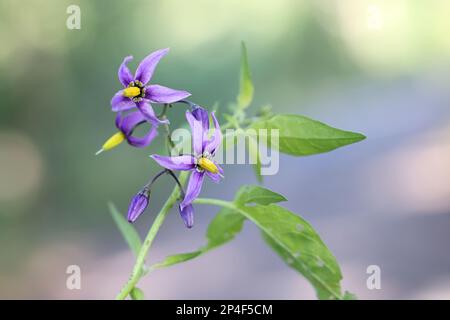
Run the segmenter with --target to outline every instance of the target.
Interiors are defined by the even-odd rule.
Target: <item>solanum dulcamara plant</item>
[[[225,177],[224,170],[215,158],[216,151],[223,144],[245,134],[247,129],[252,129],[257,135],[250,138],[260,143],[266,143],[266,148],[297,157],[323,153],[365,139],[362,134],[337,129],[303,116],[294,114],[276,114],[267,105],[250,117],[246,114],[253,100],[254,90],[245,45],[242,45],[239,93],[235,102],[230,103],[228,112],[219,115],[193,102],[189,92],[149,83],[159,62],[170,50],[164,49],[153,52],[142,60],[133,75],[128,66],[133,57],[125,57],[118,70],[118,77],[122,88],[113,95],[111,102],[112,111],[116,113],[115,127],[118,131],[108,139],[97,153],[110,150],[126,141],[129,146],[140,148],[149,147],[160,132],[167,141],[167,154],[150,153],[149,161],[154,161],[161,169],[153,174],[149,181],[131,197],[126,218],[110,203],[110,211],[118,227],[136,258],[130,277],[119,293],[116,299],[144,299],[144,292],[136,286],[142,278],[157,269],[164,268],[193,259],[230,241],[242,230],[244,222],[249,221],[260,230],[263,241],[289,266],[305,277],[314,288],[319,299],[352,299],[355,295],[341,290],[342,275],[337,261],[311,225],[300,216],[278,204],[287,200],[283,195],[260,186],[262,182],[260,152],[258,148],[248,146],[248,152],[255,160],[253,165],[259,185],[242,185],[232,200],[200,198],[203,183],[206,178],[218,183]],[[211,205],[221,208],[208,227],[205,245],[195,251],[168,256],[162,261],[149,265],[146,260],[158,230],[173,207],[177,207],[186,228],[194,227],[195,209],[196,205]],[[150,205],[150,193],[163,175],[171,176],[174,184],[173,190],[156,216],[143,241],[133,225]],[[172,129],[167,115],[172,112],[183,112],[191,133],[191,153],[182,153],[172,139]],[[134,134],[137,128],[142,126],[148,129],[145,135],[139,137]],[[277,139],[276,144],[264,142],[273,134]],[[233,129],[231,135],[222,133],[223,129]],[[227,120],[220,125],[218,118]],[[156,108],[160,109],[157,116]]]

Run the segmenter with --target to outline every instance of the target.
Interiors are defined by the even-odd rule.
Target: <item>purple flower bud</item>
[[[179,208],[180,214],[187,228],[192,228],[194,223],[194,210],[192,205],[190,204],[184,207],[183,208],[181,203],[179,206]]]
[[[129,206],[127,218],[130,223],[131,223],[135,222],[140,215],[144,212],[147,207],[149,203],[149,198],[150,192],[148,189],[144,188],[144,189],[134,196],[131,201]]]

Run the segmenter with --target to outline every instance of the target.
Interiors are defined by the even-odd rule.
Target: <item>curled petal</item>
[[[152,126],[146,135],[142,137],[135,137],[131,135],[127,137],[127,140],[129,144],[135,147],[142,148],[148,146],[158,134],[157,126],[152,125]]]
[[[116,116],[116,127],[120,130],[128,137],[132,132],[136,126],[144,122],[146,122],[146,118],[145,117],[139,110],[132,112],[124,116],[120,113]]]
[[[205,151],[211,154],[214,154],[219,145],[221,144],[222,140],[222,135],[221,131],[220,126],[215,116],[214,112],[210,112],[214,123],[215,128],[214,133],[211,139],[208,143],[206,143],[204,150]]]
[[[141,101],[136,104],[138,108],[149,122],[153,124],[159,125],[160,124],[168,124],[170,120],[160,120],[156,115],[152,107],[149,103],[144,100]]]
[[[223,168],[219,165],[218,164],[215,160],[214,162],[217,167],[219,171],[220,175],[222,175],[223,178],[224,171]]]
[[[125,136],[129,144],[135,147],[141,148],[148,146],[157,135],[158,133],[156,125],[152,124],[149,130],[146,135],[142,137],[138,137],[132,136],[134,129],[141,124],[148,122],[143,114],[138,110],[128,114],[124,116],[119,112],[116,117],[116,126]]]
[[[189,181],[186,191],[185,197],[184,198],[180,205],[181,210],[182,210],[189,205],[197,198],[201,191],[201,189],[203,182],[204,176],[204,172],[199,172],[195,170],[194,170],[191,175]]]
[[[155,153],[155,155],[151,155],[151,158],[155,160],[158,164],[165,168],[172,170],[192,170],[195,166],[195,159],[194,157],[190,155],[175,156],[173,157],[156,155]]]
[[[118,72],[118,76],[119,80],[124,87],[126,87],[128,86],[130,82],[134,80],[132,74],[127,66],[128,62],[130,62],[133,58],[132,56],[129,56],[125,57],[122,63],[119,68]]]
[[[118,91],[113,97],[111,101],[112,111],[117,112],[121,111],[125,111],[136,107],[136,104],[129,98],[124,96],[122,90]]]
[[[214,162],[217,167],[219,171],[219,173],[214,173],[206,171],[205,172],[208,177],[211,178],[212,181],[216,183],[220,182],[220,181],[223,177],[223,169],[215,162]]]
[[[115,125],[120,131],[120,126],[123,119],[122,112],[117,112],[115,120]]]
[[[178,90],[173,89],[159,85],[151,85],[146,87],[146,94],[145,98],[149,100],[150,102],[155,103],[173,103],[179,101],[188,97],[192,94],[186,91]]]
[[[192,228],[194,223],[194,210],[192,205],[190,204],[182,208],[181,204],[180,203],[179,208],[180,214],[187,228]]]
[[[201,155],[203,152],[203,141],[206,136],[201,120],[197,120],[194,116],[190,111],[186,111],[186,117],[189,124],[191,128],[192,136],[192,143],[193,149],[196,155]]]
[[[210,172],[206,172],[206,174],[213,182],[218,183],[220,182],[221,178],[222,177],[218,174],[215,174]]]
[[[144,85],[148,83],[152,76],[155,69],[161,58],[167,54],[169,50],[169,48],[165,48],[167,49],[163,49],[156,51],[152,53],[142,60],[137,69],[135,75],[135,79],[141,81]]]

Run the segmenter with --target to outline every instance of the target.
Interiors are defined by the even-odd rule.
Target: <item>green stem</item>
[[[139,252],[134,266],[130,277],[128,281],[116,298],[118,300],[122,300],[126,298],[130,293],[142,277],[145,260],[155,237],[166,217],[176,202],[180,195],[180,190],[178,185],[175,185],[174,189],[156,217],[141,247]],[[180,173],[179,180],[181,185],[184,185],[187,179],[188,171],[183,171]]]
[[[235,210],[237,209],[235,205],[231,202],[217,199],[209,198],[198,198],[194,200],[194,203],[201,204],[208,204],[217,206],[224,207]]]

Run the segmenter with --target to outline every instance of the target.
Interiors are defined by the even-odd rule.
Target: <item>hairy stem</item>
[[[180,189],[178,184],[177,184],[156,217],[141,247],[139,252],[134,266],[130,277],[128,281],[117,296],[116,299],[121,300],[125,299],[140,280],[143,274],[143,267],[148,253],[152,245],[154,239],[164,221],[166,217],[178,199],[180,195]],[[184,185],[187,179],[188,171],[181,171],[179,178],[180,185]]]

